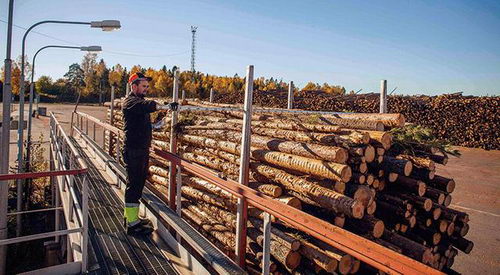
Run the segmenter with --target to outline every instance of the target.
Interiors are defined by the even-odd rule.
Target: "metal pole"
[[[294,93],[294,88],[293,81],[291,81],[289,85],[288,92],[288,109],[293,109]]]
[[[51,21],[42,21],[35,24],[30,27],[25,33],[22,40],[21,63],[21,74],[20,78],[19,99],[19,106],[18,129],[18,154],[17,158],[18,162],[18,172],[20,173],[24,171],[23,153],[24,139],[23,135],[24,133],[24,99],[25,93],[24,89],[25,67],[25,56],[26,40],[27,36],[32,29],[41,24],[48,23],[82,24],[90,25],[90,22],[77,22],[55,21],[49,20]],[[23,184],[23,180],[17,180],[17,210],[18,212],[22,210],[22,202]],[[20,232],[20,228],[17,228],[16,232],[19,237]],[[20,217],[18,220],[18,224],[20,224]]]
[[[110,102],[111,100],[110,109],[110,124],[113,125],[114,125],[114,109],[115,91],[115,84],[113,84],[111,88],[111,97]],[[112,143],[111,145],[113,133],[110,131],[109,130],[108,141],[108,146],[109,152],[108,150],[109,155],[112,155]]]
[[[270,271],[270,253],[271,227],[271,215],[268,213],[264,213],[263,230],[264,237],[263,244],[263,259],[262,274],[264,275],[268,275]]]
[[[176,210],[177,190],[176,173],[177,167],[172,162],[169,168],[169,187],[168,191],[169,205],[172,210]],[[177,137],[175,132],[175,128],[178,120],[178,111],[172,111],[172,115],[170,137],[170,149],[169,147],[171,153],[176,154],[177,152]],[[178,67],[174,74],[173,92],[172,99],[173,102],[178,102],[178,97],[179,75],[179,69]],[[179,192],[179,196],[181,195]]]
[[[9,0],[8,22],[7,35],[6,55],[4,69],[3,104],[2,135],[0,156],[2,156],[0,162],[0,172],[7,175],[9,167],[9,155],[10,133],[10,120],[12,88],[11,79],[11,67],[12,63],[11,56],[12,32],[13,22],[13,14],[14,0]],[[0,185],[0,240],[7,238],[7,219],[8,197],[8,190],[9,186],[7,182],[2,182]],[[0,246],[0,275],[5,274],[6,264],[6,258],[7,246]]]
[[[247,67],[246,83],[244,103],[243,121],[242,136],[243,136],[242,140],[240,160],[239,183],[243,185],[248,185],[249,175],[250,146],[251,142],[251,126],[252,108],[253,86],[253,82],[254,68],[252,64]],[[236,258],[237,262],[241,267],[245,266],[246,241],[247,219],[247,201],[243,198],[238,198],[237,216],[236,241]]]
[[[214,97],[214,92],[212,87],[210,90],[210,95],[209,102],[212,103],[213,103]]]
[[[381,80],[380,93],[380,113],[387,113],[387,80]]]
[[[82,216],[83,214],[82,221],[82,226],[83,228],[81,241],[82,259],[82,273],[86,273],[88,264],[88,194],[89,190],[87,180],[87,175],[84,175],[84,177],[82,183]]]
[[[185,100],[186,93],[185,90],[182,90],[182,95],[181,99],[184,100]]]
[[[73,46],[48,45],[41,48],[34,54],[32,62],[31,81],[30,87],[29,102],[28,127],[27,125],[27,144],[26,157],[27,161],[26,166],[28,172],[29,170],[30,158],[29,158],[31,151],[31,137],[32,123],[32,119],[34,92],[34,84],[35,66],[36,58],[41,51],[48,48],[53,48],[76,49],[81,49],[81,47]],[[37,102],[37,111],[38,109],[38,100]]]

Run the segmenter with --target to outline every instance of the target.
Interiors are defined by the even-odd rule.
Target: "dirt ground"
[[[456,182],[456,189],[453,194],[452,207],[458,210],[467,212],[470,216],[470,231],[466,237],[474,242],[475,246],[470,255],[460,252],[455,261],[453,268],[457,271],[464,274],[500,274],[500,216],[500,151],[488,151],[477,149],[458,147],[463,155],[459,158],[451,158],[447,166],[438,166],[437,174],[448,177],[453,177]],[[39,104],[47,108],[47,112],[53,112],[67,130],[71,117],[71,113],[74,107],[73,105],[55,104]],[[34,118],[33,131],[33,140],[37,140],[42,132],[44,139],[48,141],[49,133],[49,117],[44,117]],[[106,114],[106,107],[86,105],[80,105],[79,111],[87,113],[104,121]],[[10,160],[15,159],[17,150],[15,145],[11,145],[10,154]],[[11,142],[17,140],[17,131],[11,131]]]

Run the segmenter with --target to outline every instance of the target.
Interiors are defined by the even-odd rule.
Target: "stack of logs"
[[[392,149],[392,136],[384,130],[404,125],[404,117],[399,114],[360,114],[348,113],[338,116],[274,115],[270,113],[255,113],[252,118],[251,157],[251,187],[272,198],[306,212],[437,269],[450,272],[458,251],[470,253],[474,243],[464,238],[468,231],[468,214],[449,208],[455,183],[452,179],[435,174],[437,164],[445,165],[448,158],[437,153],[436,149],[422,144],[422,153],[418,156],[395,154]],[[179,155],[183,158],[211,169],[222,177],[238,180],[242,121],[242,112],[181,112],[181,121],[187,117],[194,123],[177,128]],[[359,272],[367,273],[376,271],[353,257],[290,227],[274,218],[272,229],[271,251],[272,259],[271,270],[274,274],[289,273],[302,274],[323,272],[347,274]],[[215,185],[191,175],[182,174],[182,216],[229,256],[234,256],[236,217],[236,198]],[[262,211],[249,207],[247,262],[249,272],[259,273],[262,257]],[[168,194],[168,162],[153,154],[150,159],[149,182],[159,194]],[[169,150],[170,126],[153,133],[153,146]],[[227,105],[187,100],[184,104],[200,106],[223,106]],[[114,125],[121,128],[123,124],[121,111],[114,114]]]
[[[438,139],[447,141],[454,145],[469,147],[478,147],[486,149],[500,149],[500,134],[498,130],[500,126],[500,96],[464,96],[460,93],[435,96],[388,96],[388,110],[392,113],[400,113],[404,115],[408,122],[431,128]],[[373,113],[379,111],[379,93],[374,93],[347,95],[333,95],[318,91],[301,91],[295,93],[294,107],[299,109],[325,111]],[[263,107],[287,108],[287,97],[286,92],[255,91],[254,96],[254,103]],[[224,103],[243,103],[243,92],[218,94],[215,98],[215,102]]]

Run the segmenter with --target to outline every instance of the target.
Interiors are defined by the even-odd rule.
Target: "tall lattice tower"
[[[192,44],[191,61],[191,69],[193,78],[194,78],[195,68],[195,48],[196,36],[197,26],[191,26],[192,38]]]

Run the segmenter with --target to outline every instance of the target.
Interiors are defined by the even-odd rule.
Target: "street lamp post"
[[[24,93],[25,49],[27,36],[32,29],[40,25],[49,23],[54,24],[66,24],[85,25],[89,25],[93,28],[99,28],[105,31],[109,31],[121,28],[120,21],[116,20],[109,20],[85,22],[75,21],[46,20],[36,23],[29,28],[28,28],[23,37],[22,41],[21,64],[20,91],[19,89],[19,107],[18,130],[18,154],[17,158],[18,162],[18,172],[20,173],[24,170],[23,153],[23,146],[24,140],[23,136],[24,116]],[[23,188],[21,180],[17,180],[17,212],[22,211],[22,198]],[[20,232],[17,229],[18,237]]]
[[[9,153],[10,133],[11,91],[12,87],[11,82],[11,67],[12,63],[11,56],[12,32],[13,24],[13,14],[14,0],[9,0],[8,22],[7,35],[6,54],[4,70],[3,97],[3,108],[2,129],[0,153],[1,157],[0,162],[0,173],[7,174],[9,166]],[[7,182],[0,182],[0,239],[7,239],[7,220],[8,192],[9,186]],[[5,274],[7,246],[0,246],[0,275]]]
[[[68,24],[85,25],[89,25],[93,28],[100,28],[104,31],[109,31],[121,28],[120,21],[116,20],[90,21],[92,22],[67,21],[49,20],[45,20],[37,23],[28,28],[23,37],[22,42],[21,65],[20,89],[19,94],[20,99],[19,102],[19,125],[23,126],[24,122],[24,82],[25,60],[25,52],[26,40],[27,36],[32,29],[42,24],[52,23],[53,24]],[[18,172],[22,172],[23,168],[23,163],[22,159],[23,155],[23,127],[18,127]],[[21,209],[16,209],[19,211]]]
[[[32,123],[33,102],[34,96],[34,83],[35,63],[37,55],[43,50],[49,48],[77,49],[82,51],[93,52],[98,52],[103,50],[100,46],[89,46],[85,47],[69,46],[53,45],[49,45],[41,48],[37,51],[33,57],[32,62],[31,83],[30,83],[29,106],[28,118],[27,139],[27,145],[26,154],[27,165],[31,164],[30,163],[30,152]],[[29,169],[29,167],[26,168]]]

